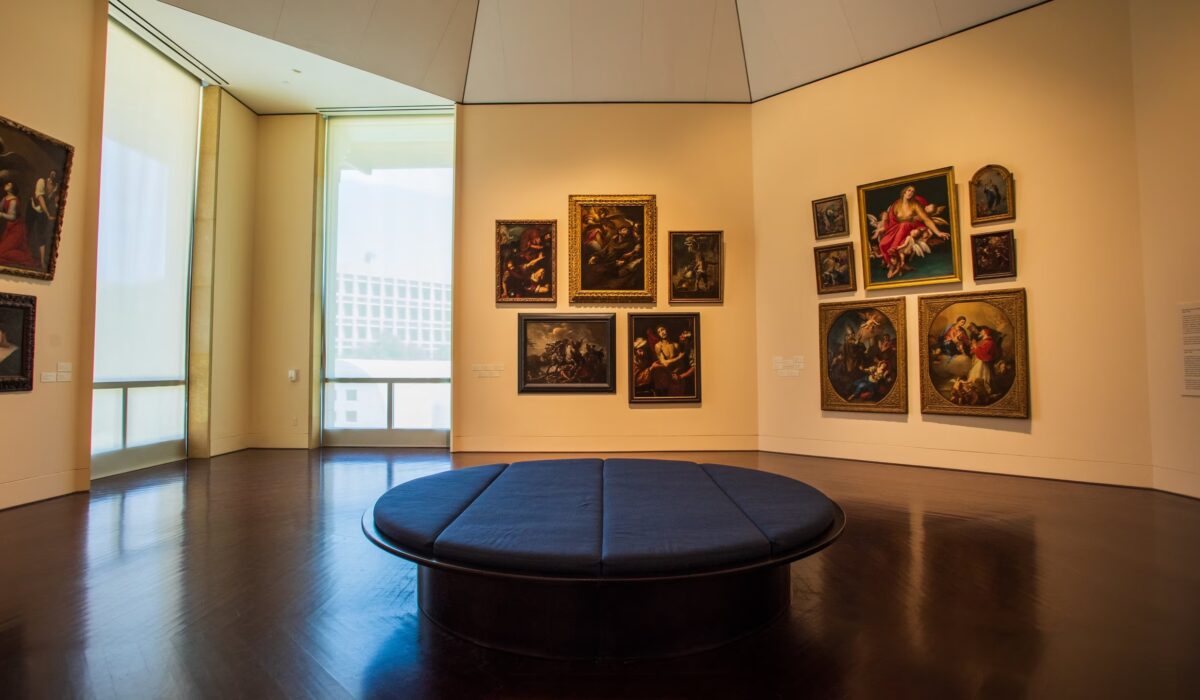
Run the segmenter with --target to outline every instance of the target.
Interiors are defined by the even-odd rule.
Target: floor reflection
[[[1141,690],[1158,697],[1187,694],[1200,680],[1194,660],[1200,657],[1200,565],[1191,554],[1200,543],[1200,503],[1149,492],[754,453],[671,454],[767,469],[808,481],[837,499],[849,517],[846,533],[832,548],[793,565],[793,601],[789,614],[761,633],[710,652],[673,659],[636,662],[559,662],[492,652],[455,638],[421,617],[416,604],[416,567],[377,550],[360,533],[360,517],[381,493],[398,483],[448,469],[502,459],[507,455],[454,455],[432,450],[329,450],[322,452],[260,450],[162,467],[98,481],[92,491],[0,513],[0,697],[322,697],[882,697],[1113,696]]]

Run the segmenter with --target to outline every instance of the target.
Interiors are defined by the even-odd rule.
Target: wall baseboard
[[[14,507],[78,492],[86,492],[90,485],[90,474],[88,469],[76,469],[33,477],[0,484],[0,510]]]
[[[277,433],[263,433],[246,435],[246,448],[251,449],[309,449],[309,438],[307,433],[296,433],[281,432]]]
[[[1156,466],[1153,471],[1153,488],[1159,491],[1200,499],[1200,473],[1186,471],[1172,468]]]
[[[1077,482],[1155,489],[1155,471],[1150,465],[1048,457],[1040,456],[977,452],[913,446],[881,445],[778,436],[760,436],[758,449],[770,452],[950,469],[1015,476],[1053,479]]]
[[[213,457],[243,450],[249,447],[252,436],[248,434],[243,434],[219,438],[215,437],[211,438],[210,449],[210,455]]]
[[[707,436],[660,435],[644,436],[613,435],[609,436],[466,436],[456,435],[451,438],[451,452],[631,452],[654,451],[753,451],[757,449],[758,438],[753,435]]]

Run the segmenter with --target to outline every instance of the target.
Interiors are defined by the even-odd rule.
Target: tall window
[[[327,206],[325,300],[325,361],[324,432],[326,444],[405,444],[439,446],[447,444],[450,413],[451,282],[454,161],[454,115],[449,113],[380,117],[341,117],[329,119],[327,139]]]
[[[94,476],[182,458],[185,432],[187,293],[201,87],[196,79],[111,20],[108,33],[98,248],[96,330],[92,449]]]

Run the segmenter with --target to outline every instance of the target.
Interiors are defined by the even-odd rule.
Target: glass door
[[[395,116],[335,117],[328,120],[325,269],[323,444],[370,446],[395,445],[448,447],[450,412],[454,126],[454,113],[425,113]]]

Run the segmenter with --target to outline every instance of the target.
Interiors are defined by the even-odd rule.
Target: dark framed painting
[[[825,410],[888,413],[908,413],[905,298],[898,297],[820,304],[819,309],[819,333],[821,368],[821,408]]]
[[[1016,245],[1013,230],[973,234],[970,238],[973,278],[979,280],[1013,277],[1017,275]]]
[[[857,289],[855,274],[855,263],[852,242],[831,245],[814,248],[816,281],[818,294],[852,291]]]
[[[842,194],[812,201],[815,238],[822,239],[845,235],[849,234],[848,219],[848,201],[846,195]]]
[[[569,199],[570,229],[569,258],[570,302],[626,302],[653,303],[656,299],[657,272],[656,259],[656,199],[654,195],[571,195]]]
[[[69,180],[73,158],[73,147],[58,140],[0,116],[0,273],[49,280],[54,278]]]
[[[975,226],[983,224],[1013,220],[1016,216],[1016,205],[1014,180],[1010,171],[1002,165],[990,164],[982,167],[974,174],[969,183],[969,192],[971,224]]]
[[[719,231],[672,231],[669,235],[670,303],[721,303],[723,299],[723,233]]]
[[[958,220],[953,167],[948,167],[858,186],[862,265],[865,289],[889,288],[961,281]]]
[[[36,298],[31,296],[0,293],[0,392],[31,391],[33,387],[34,347],[36,320]]]
[[[921,404],[923,413],[1028,418],[1030,414],[1028,354],[1026,332],[1026,297],[1024,288],[995,291],[951,294],[919,297]]]
[[[515,302],[555,302],[557,298],[556,275],[557,220],[496,220],[496,301],[504,303]]]
[[[518,393],[615,393],[615,314],[524,314],[518,314]]]
[[[630,313],[629,318],[629,403],[700,403],[701,397],[700,317],[698,313]]]

